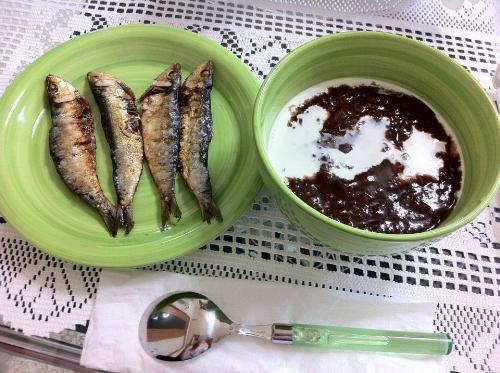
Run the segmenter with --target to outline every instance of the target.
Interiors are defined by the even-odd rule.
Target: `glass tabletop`
[[[81,352],[85,335],[83,330],[65,330],[59,333],[52,333],[50,338],[44,338],[33,336],[27,336],[4,325],[0,325],[0,352],[4,352],[10,355],[37,361],[62,368],[80,372],[96,372],[96,370],[90,369],[83,367],[79,364]]]

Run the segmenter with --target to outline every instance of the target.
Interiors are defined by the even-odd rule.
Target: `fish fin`
[[[220,222],[224,221],[223,220],[221,213],[218,207],[213,199],[210,199],[210,202],[201,204],[202,221],[205,221],[210,224],[210,219],[215,218]]]
[[[117,232],[118,228],[118,222],[116,218],[115,212],[115,208],[109,202],[109,206],[105,206],[107,207],[99,210],[101,216],[109,233],[112,237],[116,237]]]
[[[125,83],[120,80],[116,79],[116,81],[120,86],[131,98],[131,99],[135,101],[135,95],[131,88],[125,84]]]
[[[139,101],[141,102],[148,97],[160,93],[170,92],[173,90],[179,90],[181,65],[178,62],[165,70],[156,77],[152,85],[140,96]],[[171,76],[173,72],[174,76]]]
[[[125,229],[125,233],[126,235],[130,233],[134,226],[133,215],[133,209],[131,204],[124,206],[119,206],[117,209],[117,214],[116,212],[118,222],[120,227],[124,227]]]
[[[163,92],[163,90],[153,85],[150,86],[150,87],[146,89],[146,90],[141,96],[138,100],[142,103],[143,100],[152,95]]]
[[[162,230],[163,228],[164,230],[167,225],[168,219],[170,215],[171,214],[178,219],[182,218],[181,217],[181,212],[177,204],[175,197],[171,197],[169,200],[162,199],[161,204],[161,210]]]

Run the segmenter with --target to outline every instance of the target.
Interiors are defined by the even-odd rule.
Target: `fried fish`
[[[197,199],[201,210],[202,220],[209,223],[213,217],[222,222],[222,215],[212,196],[212,188],[208,168],[208,150],[212,135],[211,91],[212,87],[213,65],[211,61],[206,61],[199,65],[186,79],[182,86],[180,94],[181,128],[180,155],[180,167],[183,178],[190,189]]]
[[[89,104],[71,84],[54,75],[48,75],[46,79],[46,88],[48,93],[52,117],[52,126],[49,133],[49,141],[50,153],[58,172],[69,189],[79,196],[99,212],[110,234],[114,237],[117,232],[117,223],[115,217],[115,207],[105,196],[99,183],[96,171],[96,143],[93,131],[93,118]]]
[[[164,229],[171,214],[178,219],[181,217],[181,212],[177,204],[175,196],[175,180],[178,166],[179,150],[179,143],[181,120],[179,109],[179,92],[181,81],[181,67],[178,63],[163,71],[154,81],[152,85],[144,92],[140,99],[142,110],[141,120],[144,145],[144,152],[154,181],[160,193],[161,203],[161,222]]]
[[[113,168],[113,177],[118,199],[118,204],[116,216],[120,227],[124,227],[127,235],[132,229],[134,224],[133,217],[133,199],[143,168],[143,142],[140,130],[140,119],[135,102],[135,97],[133,91],[121,81],[109,74],[100,72],[89,72],[87,76],[90,86],[101,113],[101,121],[106,137],[111,149]]]

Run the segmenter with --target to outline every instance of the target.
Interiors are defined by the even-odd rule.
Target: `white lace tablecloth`
[[[31,62],[56,44],[78,35],[110,26],[129,23],[153,23],[173,25],[206,35],[223,45],[244,61],[258,77],[264,78],[271,68],[288,52],[309,39],[325,34],[353,30],[374,30],[400,34],[426,43],[445,52],[469,70],[489,92],[496,62],[500,59],[500,1],[484,0],[473,7],[469,5],[456,12],[447,9],[437,0],[408,1],[326,0],[191,1],[187,0],[94,0],[10,1],[0,0],[0,92]],[[475,221],[444,240],[422,250],[391,257],[357,257],[336,253],[317,245],[287,222],[264,190],[248,210],[229,231],[199,250],[183,257],[148,268],[197,275],[285,282],[302,286],[327,288],[334,292],[357,293],[375,297],[432,300],[440,302],[435,321],[435,330],[450,333],[457,345],[447,361],[450,372],[500,372],[500,193]],[[0,217],[0,317],[4,323],[27,334],[46,335],[87,323],[101,270],[68,263],[41,252],[22,239]]]

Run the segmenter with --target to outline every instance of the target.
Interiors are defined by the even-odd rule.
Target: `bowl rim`
[[[431,55],[443,63],[450,65],[460,74],[462,79],[473,85],[476,89],[477,93],[484,101],[489,103],[489,108],[497,115],[496,138],[500,140],[500,118],[491,99],[476,79],[457,62],[440,51],[421,42],[398,35],[377,31],[351,31],[318,37],[301,45],[289,53],[272,68],[260,88],[254,105],[253,116],[253,123],[254,139],[261,164],[281,193],[285,194],[293,203],[310,216],[328,225],[350,234],[361,237],[380,241],[401,242],[407,242],[427,240],[440,237],[450,233],[469,223],[485,209],[500,187],[500,166],[497,171],[496,181],[481,201],[475,208],[447,226],[435,228],[425,232],[400,234],[394,233],[379,233],[353,227],[340,222],[325,215],[310,206],[293,193],[279,177],[270,162],[264,143],[260,124],[262,120],[259,110],[263,103],[263,98],[270,84],[280,72],[298,54],[308,49],[321,47],[338,40],[358,38],[382,39],[405,43],[411,47],[419,49],[423,52]]]

